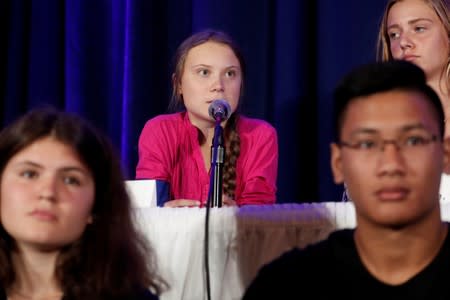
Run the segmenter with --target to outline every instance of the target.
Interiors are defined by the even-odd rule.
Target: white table
[[[442,174],[440,188],[440,199],[441,203],[445,203],[450,202],[450,175],[444,174]]]
[[[240,299],[247,286],[254,277],[260,267],[294,246],[303,247],[313,242],[326,238],[331,231],[343,228],[351,228],[355,226],[354,206],[350,203],[329,203],[272,205],[268,206],[250,206],[239,208],[215,208],[210,211],[210,265],[211,295],[214,300]],[[206,299],[206,287],[204,272],[204,233],[205,209],[195,208],[137,208],[136,215],[139,226],[149,239],[157,255],[161,275],[170,283],[171,289],[162,295],[161,300],[197,300]]]

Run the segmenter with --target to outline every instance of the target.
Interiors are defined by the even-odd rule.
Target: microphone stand
[[[222,117],[215,117],[215,126],[213,140],[211,148],[211,158],[210,181],[209,192],[206,207],[205,232],[204,250],[206,286],[207,300],[211,300],[211,289],[209,265],[209,223],[210,207],[222,207],[222,189],[223,167],[225,152],[223,140],[223,129],[220,125]]]
[[[223,133],[223,129],[220,124],[221,122],[221,118],[216,118],[213,141],[211,148],[211,176],[210,185],[212,182],[212,193],[210,201],[210,207],[222,207],[222,191],[223,171],[224,159],[225,153]]]

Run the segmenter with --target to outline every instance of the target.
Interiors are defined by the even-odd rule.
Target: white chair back
[[[146,180],[126,180],[125,184],[130,197],[134,208],[140,208],[157,207],[157,195],[156,180],[144,179]]]

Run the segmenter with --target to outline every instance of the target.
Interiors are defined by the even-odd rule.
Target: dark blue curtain
[[[279,135],[279,147],[278,202],[340,201],[341,189],[333,184],[329,164],[329,145],[332,135],[332,91],[341,76],[355,65],[374,60],[376,35],[385,1],[336,0],[272,0],[169,0],[163,1],[141,0],[4,0],[0,2],[0,98],[0,123],[5,125],[31,108],[48,105],[80,114],[91,121],[109,136],[120,153],[127,178],[133,178],[137,159],[137,140],[145,121],[158,114],[166,112],[170,94],[171,59],[178,44],[191,33],[204,28],[222,29],[232,35],[242,47],[248,66],[243,107],[243,112],[250,116],[265,119],[275,126]]]

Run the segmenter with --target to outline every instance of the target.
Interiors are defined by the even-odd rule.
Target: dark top
[[[114,298],[114,300],[159,300],[159,297],[150,292],[147,288],[137,292],[132,295],[129,295],[125,297],[118,298]],[[0,300],[7,300],[6,292],[2,289],[0,289]],[[69,300],[69,297],[64,296],[62,300]],[[104,300],[112,300],[110,299],[101,299]]]
[[[277,259],[262,268],[247,290],[243,298],[244,300],[259,299],[375,299],[379,300],[400,299],[450,299],[450,239],[448,234],[442,247],[433,261],[420,272],[403,284],[397,285],[389,285],[379,281],[369,273],[360,260],[353,237],[354,230],[341,230],[331,234],[328,239],[313,245],[309,246],[302,250],[296,248],[287,252]]]

